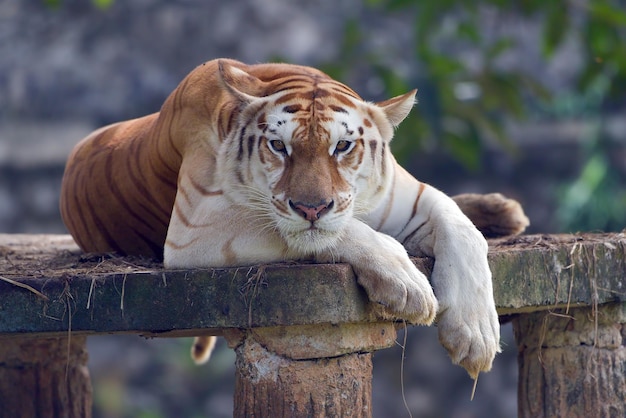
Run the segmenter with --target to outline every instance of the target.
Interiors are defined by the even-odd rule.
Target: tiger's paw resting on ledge
[[[389,149],[394,129],[409,113],[415,101],[415,91],[377,103],[364,102],[353,90],[313,68],[286,64],[247,65],[233,60],[223,59],[206,62],[191,72],[170,95],[158,113],[100,128],[78,144],[69,157],[62,184],[61,212],[67,228],[84,251],[163,257],[165,268],[228,267],[304,259],[350,263],[371,300],[380,305],[386,316],[421,324],[439,323],[440,340],[454,361],[467,369],[471,377],[488,370],[499,347],[499,327],[487,257],[487,244],[479,229],[486,235],[520,233],[529,222],[518,203],[498,195],[463,195],[453,199],[415,178],[398,165]],[[198,337],[191,353],[197,362],[207,361],[216,338]],[[431,256],[436,260],[430,282],[412,263],[409,254]]]

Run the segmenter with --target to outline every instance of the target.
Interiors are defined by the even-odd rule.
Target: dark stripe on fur
[[[385,177],[386,173],[386,158],[385,160],[386,154],[386,149],[387,145],[384,141],[381,146],[381,154],[380,163],[381,167],[380,169],[381,177]]]
[[[336,112],[340,113],[344,113],[347,114],[348,112],[347,110],[342,107],[331,104],[330,106],[329,104],[330,109],[331,109]]]
[[[135,222],[130,222],[126,219],[125,225],[134,231],[137,231],[135,225],[139,224],[146,228],[149,232],[154,227],[146,220],[144,214],[138,213],[131,206],[123,192],[118,186],[117,182],[114,180],[113,171],[113,158],[112,157],[107,158],[104,169],[106,178],[109,179],[109,188],[112,195],[121,207],[125,210],[126,214],[133,218]],[[149,240],[144,242],[149,246],[158,245],[151,240],[153,239],[147,239]]]
[[[170,178],[166,177],[159,173],[157,167],[155,167],[153,162],[152,159],[148,159],[148,164],[152,173],[154,173],[155,178],[168,187],[176,189],[175,188],[177,187],[176,182],[171,180]]]
[[[239,139],[238,147],[237,160],[241,162],[243,159],[244,148],[243,147],[244,138],[246,133],[246,129],[247,128],[243,127],[240,132]]]
[[[422,194],[425,188],[425,184],[424,183],[420,183],[416,198],[415,199],[412,209],[411,214],[402,228],[401,231],[404,231],[413,218],[417,215],[418,205]],[[421,225],[417,228],[418,230],[421,226]]]
[[[107,247],[114,251],[118,253],[123,253],[122,249],[109,233],[108,230],[107,225],[99,218],[97,209],[94,205],[89,198],[89,195],[85,195],[85,203],[91,216],[92,224],[94,224],[96,228],[95,232],[103,237],[106,243]],[[86,229],[87,235],[91,235],[89,229]],[[87,244],[84,248],[91,248]]]
[[[371,152],[371,156],[372,164],[375,164],[376,160],[377,147],[378,145],[377,141],[373,140],[370,140],[368,143],[370,147]]]
[[[256,141],[256,136],[254,135],[250,135],[249,137],[248,135],[247,144],[248,158],[251,158],[252,155],[254,150],[254,146]]]
[[[296,113],[302,109],[302,106],[299,104],[291,104],[293,105],[288,105],[283,107],[282,110],[284,112],[294,114],[292,113]]]

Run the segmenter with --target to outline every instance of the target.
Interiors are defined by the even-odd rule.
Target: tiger
[[[281,63],[248,65],[231,59],[214,59],[198,66],[182,80],[156,113],[103,127],[79,142],[69,155],[62,181],[60,208],[64,223],[82,250],[162,258],[165,268],[212,268],[256,265],[294,260],[350,264],[371,302],[390,318],[427,326],[437,321],[440,342],[447,350],[453,363],[463,366],[472,378],[490,369],[499,347],[500,332],[487,256],[488,243],[476,224],[487,234],[518,234],[529,224],[520,204],[499,194],[457,196],[457,202],[434,187],[417,180],[397,163],[389,147],[395,129],[407,116],[415,104],[416,90],[377,103],[364,101],[353,89],[312,67]],[[207,361],[216,337],[200,337],[192,347],[192,357],[198,362]],[[430,281],[416,267],[409,256],[427,256],[435,259]]]

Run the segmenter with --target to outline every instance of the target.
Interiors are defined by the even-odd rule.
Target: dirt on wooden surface
[[[0,276],[9,278],[32,277],[51,278],[72,275],[120,273],[131,273],[163,269],[162,262],[149,258],[122,256],[113,253],[101,254],[85,254],[76,245],[69,235],[0,234]],[[490,252],[515,252],[536,249],[555,249],[565,245],[606,243],[608,246],[619,242],[626,243],[626,233],[619,233],[548,234],[523,235],[489,240]]]
[[[70,275],[119,273],[132,273],[160,269],[164,266],[160,261],[138,257],[121,256],[113,253],[101,254],[87,254],[82,252],[69,235],[39,235],[17,234],[0,234],[0,276],[11,278],[27,277],[32,278],[52,278]]]
[[[488,239],[490,252],[525,251],[533,249],[555,249],[566,245],[587,244],[613,243],[626,241],[626,230],[618,233],[589,233],[567,234],[544,234],[522,235],[493,239]]]

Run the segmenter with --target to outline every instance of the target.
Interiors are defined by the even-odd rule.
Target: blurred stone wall
[[[42,0],[4,0],[0,5],[0,107],[3,119],[85,119],[97,125],[154,112],[183,77],[196,66],[207,60],[220,57],[230,57],[252,63],[279,57],[286,60],[306,64],[313,64],[336,58],[346,18],[362,16],[364,8],[359,0],[350,0],[339,3],[327,0],[313,2],[276,0],[223,2],[219,0],[138,0],[131,2],[115,1],[111,7],[101,11],[85,0],[59,0],[59,8],[46,7]],[[389,19],[380,19],[378,26],[388,26]]]
[[[103,11],[87,0],[57,0],[58,6],[46,6],[45,0],[2,0],[0,9],[0,232],[63,232],[56,201],[63,164],[72,146],[91,130],[102,125],[154,112],[185,75],[201,62],[218,57],[229,57],[252,63],[277,58],[302,64],[317,65],[340,60],[344,32],[349,21],[356,21],[367,35],[362,54],[372,54],[419,85],[419,67],[405,51],[412,47],[412,15],[404,13],[382,14],[364,6],[360,0],[334,1],[245,0],[228,2],[217,0],[139,0],[131,2],[115,1]],[[548,126],[511,126],[509,131],[513,140],[513,152],[494,145],[484,150],[481,170],[470,173],[438,147],[411,158],[407,165],[414,174],[448,193],[500,191],[521,200],[531,218],[531,232],[555,232],[559,229],[554,217],[559,185],[577,175],[584,151],[581,145],[587,139],[585,128],[556,125]],[[499,66],[540,72],[549,85],[559,88],[570,79],[577,66],[576,46],[570,42],[550,63],[542,62],[533,21],[522,21],[512,16],[494,16],[485,12],[485,36],[496,37],[504,34],[515,36],[520,46],[513,52],[504,54]],[[356,62],[343,80],[370,101],[382,99],[381,81],[374,78],[365,61]],[[470,51],[453,50],[467,62],[479,65]]]
[[[346,19],[368,17],[366,10],[359,0],[339,2],[324,0],[314,2],[274,0],[225,2],[218,0],[160,0],[114,1],[111,7],[100,10],[88,0],[58,0],[58,6],[47,6],[45,0],[3,0],[0,4],[0,232],[63,232],[55,198],[58,194],[63,165],[73,145],[90,131],[102,125],[155,112],[184,76],[202,62],[219,57],[229,57],[252,63],[278,58],[293,62],[312,65],[337,58]],[[410,25],[389,17],[376,19],[368,30],[373,34],[386,32],[394,24],[396,33],[409,40]],[[361,84],[361,92],[367,97],[367,85]],[[364,77],[356,70],[356,79]]]
[[[232,1],[208,0],[153,0],[115,1],[111,7],[101,11],[86,0],[58,0],[59,7],[48,7],[43,0],[1,0],[0,5],[0,232],[65,233],[58,211],[58,196],[64,162],[73,145],[97,126],[154,112],[178,83],[194,66],[215,57],[230,57],[253,63],[278,57],[292,62],[313,65],[340,59],[340,45],[347,20],[355,18],[370,35],[373,49],[384,54],[384,62],[406,73],[412,68],[405,50],[412,40],[411,16],[375,14],[359,1],[252,0]],[[91,369],[96,387],[96,417],[136,416],[145,411],[161,411],[162,416],[180,416],[181,412],[218,417],[230,415],[232,357],[221,342],[213,363],[200,369],[191,366],[185,343],[143,340],[129,337],[90,337]],[[403,387],[413,414],[422,417],[515,417],[516,351],[509,327],[504,327],[504,353],[499,356],[493,372],[480,377],[475,402],[469,402],[472,383],[461,368],[452,366],[436,340],[436,329],[410,328],[404,364],[400,347],[375,354],[374,416],[407,416],[401,394]],[[553,232],[554,178],[573,176],[577,168],[564,155],[580,160],[580,143],[585,139],[576,128],[552,127],[543,131],[514,126],[515,141],[523,145],[514,156],[497,148],[486,150],[482,175],[472,174],[443,154],[429,154],[408,163],[418,176],[452,194],[464,191],[504,191],[523,200],[536,231]],[[356,67],[344,81],[369,99],[380,99],[380,84],[368,77],[367,69]],[[509,56],[510,65],[533,65],[527,60]],[[546,148],[544,141],[560,137],[562,141]],[[405,367],[404,382],[400,378],[400,367]]]

